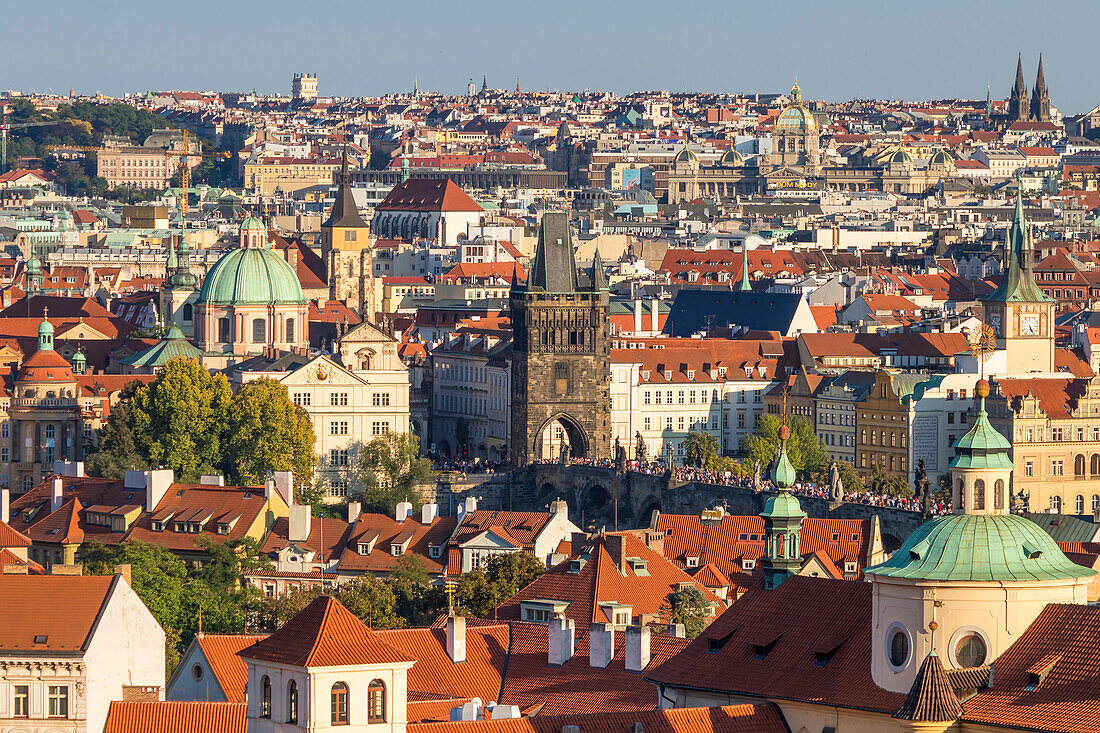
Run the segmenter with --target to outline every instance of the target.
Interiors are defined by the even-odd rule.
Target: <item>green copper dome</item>
[[[240,230],[255,230],[266,231],[267,228],[263,221],[253,216],[249,216],[243,220],[240,226]]]
[[[217,261],[206,275],[197,299],[198,304],[236,305],[303,304],[306,300],[294,268],[270,248],[247,247],[230,250]]]
[[[813,113],[802,105],[800,88],[796,82],[791,91],[791,103],[779,116],[775,125],[776,131],[793,132],[812,132],[816,130],[818,125]]]
[[[1082,578],[1094,575],[1095,571],[1076,564],[1068,559],[1050,536],[1037,525],[1024,517],[1011,514],[997,515],[949,515],[935,518],[917,528],[887,562],[867,568],[864,572],[869,575],[920,580],[956,581],[1026,581]]]
[[[179,357],[199,359],[203,353],[191,344],[178,326],[173,324],[162,340],[150,347],[120,360],[122,363],[137,367],[162,367],[168,360]]]

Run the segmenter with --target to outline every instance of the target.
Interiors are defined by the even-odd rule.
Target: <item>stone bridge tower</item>
[[[568,216],[564,211],[543,214],[535,257],[525,285],[514,281],[509,295],[513,327],[511,435],[509,453],[513,465],[520,466],[541,458],[558,458],[564,450],[573,457],[606,458],[611,454],[610,421],[609,295],[599,255],[595,255],[590,282],[581,282],[576,265]]]

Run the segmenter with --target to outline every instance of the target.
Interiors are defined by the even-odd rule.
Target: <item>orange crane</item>
[[[181,220],[185,219],[188,207],[188,191],[190,187],[190,177],[191,169],[188,161],[188,157],[207,158],[216,158],[227,159],[231,156],[229,152],[207,153],[200,152],[196,153],[190,153],[190,130],[184,129],[182,135],[182,153],[179,160],[180,188],[180,194],[179,205]],[[167,150],[165,154],[171,156],[171,151]]]
[[[60,124],[61,120],[8,124],[6,117],[7,104],[3,104],[0,116],[0,149],[0,172],[7,172],[7,149],[8,135],[10,130],[53,125]]]

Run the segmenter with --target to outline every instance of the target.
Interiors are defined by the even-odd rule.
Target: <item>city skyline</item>
[[[291,3],[243,3],[227,8],[205,0],[177,19],[166,4],[133,8],[126,2],[107,3],[95,10],[69,1],[49,17],[29,6],[10,10],[15,26],[38,27],[48,22],[60,36],[88,34],[100,42],[59,46],[42,55],[40,40],[28,34],[11,38],[5,89],[117,95],[148,90],[201,89],[287,93],[292,72],[318,73],[322,96],[373,96],[411,89],[415,79],[421,89],[461,94],[471,78],[479,85],[484,75],[492,87],[525,90],[605,90],[620,93],[642,90],[721,92],[785,92],[797,76],[808,98],[832,101],[867,98],[919,101],[949,98],[984,99],[987,83],[995,100],[1009,96],[1016,54],[1021,52],[1029,85],[1042,52],[1053,104],[1069,115],[1091,109],[1100,93],[1085,71],[1096,54],[1087,34],[1100,18],[1100,6],[1071,2],[1057,18],[1022,2],[970,3],[960,8],[941,2],[927,3],[920,15],[899,19],[893,9],[861,1],[824,6],[797,0],[779,10],[700,2],[673,19],[661,18],[661,6],[611,4],[592,7],[567,2],[551,15],[533,15],[493,2],[474,7],[433,4],[430,13],[412,18],[400,7],[331,2],[304,18]],[[125,43],[110,34],[124,22],[128,29]],[[179,43],[161,27],[169,18]]]

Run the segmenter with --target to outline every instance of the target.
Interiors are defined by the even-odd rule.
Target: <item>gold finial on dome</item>
[[[801,103],[801,91],[796,76],[795,81],[793,86],[791,90],[791,104],[797,105]]]
[[[986,379],[981,379],[976,383],[975,390],[975,394],[979,397],[984,399],[990,395],[990,384]]]

